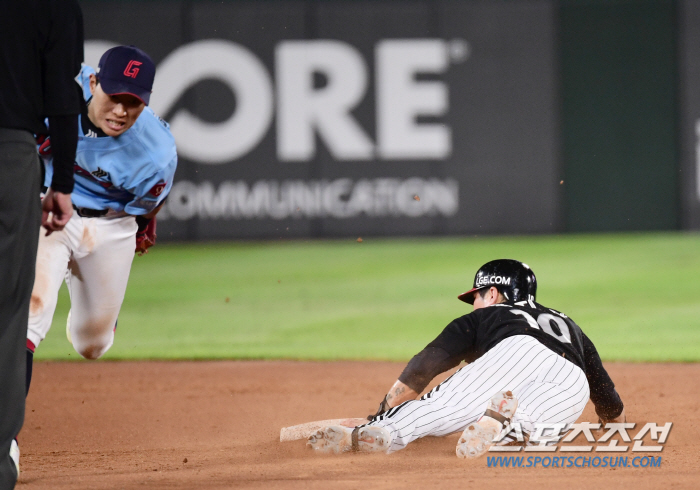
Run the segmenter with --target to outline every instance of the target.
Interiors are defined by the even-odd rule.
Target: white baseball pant
[[[124,298],[131,265],[134,256],[137,225],[134,216],[83,218],[74,213],[64,229],[47,236],[41,231],[37,256],[35,281],[31,298],[27,339],[36,347],[43,340],[50,329],[62,280],[65,278],[71,301],[70,323],[68,327],[74,348],[82,356],[89,359],[97,359],[107,351],[113,343],[115,325]]]
[[[513,421],[520,423],[523,431],[533,433],[535,423],[574,423],[582,413],[589,398],[589,387],[585,374],[579,367],[547,348],[533,337],[520,335],[507,338],[500,342],[480,358],[464,367],[418,400],[406,402],[389,410],[380,419],[367,424],[385,427],[390,433],[392,441],[388,452],[400,450],[412,441],[425,436],[442,436],[461,431],[482,416],[490,399],[499,392],[511,390],[519,402]]]

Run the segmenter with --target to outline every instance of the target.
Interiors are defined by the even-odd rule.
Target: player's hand
[[[135,252],[140,256],[147,253],[148,249],[154,245],[156,241],[156,218],[154,217],[149,221],[147,225],[143,230],[139,230],[136,235],[136,247]]]
[[[626,416],[624,407],[623,406],[622,412],[617,417],[610,419],[603,419],[599,417],[599,422],[601,426],[600,430],[602,431],[607,423],[625,423],[626,421]]]
[[[373,420],[380,415],[391,408],[395,407],[406,401],[418,399],[419,394],[411,388],[399,380],[397,380],[386,395],[380,404],[377,413],[374,415],[369,415],[367,420]]]
[[[603,428],[606,423],[625,423],[626,421],[626,416],[624,407],[623,406],[622,412],[616,417],[612,419],[608,420],[604,420],[600,419],[600,421],[603,425]]]
[[[73,212],[71,194],[66,194],[59,192],[55,192],[50,187],[42,201],[42,225],[46,230],[46,237],[55,231],[61,231],[68,222]]]
[[[374,420],[379,416],[386,412],[390,408],[387,401],[388,395],[385,395],[385,396],[381,402],[380,401],[379,407],[377,411],[374,415],[368,415],[366,419],[370,421]]]

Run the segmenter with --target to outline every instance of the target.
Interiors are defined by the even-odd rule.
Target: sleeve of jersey
[[[466,316],[456,319],[445,328],[437,338],[411,359],[399,377],[400,381],[416,392],[421,393],[435,376],[457,366],[465,357],[474,343],[475,335],[475,330]]]
[[[134,195],[134,199],[125,205],[125,213],[137,216],[147,214],[152,211],[162,203],[172,188],[174,176],[177,164],[177,155],[172,137],[169,132],[165,135],[161,134],[152,139],[149,146],[152,150],[151,156],[155,162],[162,162],[155,167],[158,171],[141,179],[134,190],[129,189]],[[145,116],[156,117],[149,114]]]
[[[91,67],[83,63],[81,66],[80,72],[78,74],[75,78],[75,82],[76,81],[80,87],[83,95],[83,99],[86,101],[91,98],[92,95],[90,91],[90,87],[89,83],[91,74],[95,74],[95,70]]]
[[[584,360],[586,368],[586,374],[590,389],[590,397],[600,418],[604,420],[610,420],[620,415],[624,406],[612,380],[603,366],[599,355],[591,340],[583,333],[583,340]]]
[[[148,179],[140,183],[134,192],[134,199],[127,204],[124,209],[126,213],[137,216],[148,214],[161,204],[172,188],[174,172],[174,165],[168,165],[168,168],[160,171]],[[167,170],[172,167],[172,172]]]

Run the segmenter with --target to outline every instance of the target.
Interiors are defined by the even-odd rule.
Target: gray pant
[[[17,478],[16,468],[8,455],[12,439],[17,436],[23,424],[25,405],[26,339],[30,298],[33,286],[41,211],[39,195],[40,177],[39,163],[33,136],[28,131],[0,128],[0,490],[13,489]]]

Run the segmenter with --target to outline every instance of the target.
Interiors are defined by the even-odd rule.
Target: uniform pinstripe
[[[503,340],[474,362],[465,366],[418,400],[408,401],[389,410],[367,425],[381,426],[390,431],[392,441],[388,452],[398,451],[416,439],[427,436],[441,436],[461,431],[481,417],[491,397],[502,391],[511,390],[520,402],[513,421],[521,424],[523,431],[533,432],[535,422],[560,423],[573,423],[581,414],[589,398],[589,387],[585,374],[578,366],[552,351],[532,336],[516,335]]]

